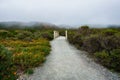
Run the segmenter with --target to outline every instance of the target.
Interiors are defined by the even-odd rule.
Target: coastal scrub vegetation
[[[68,31],[68,39],[71,44],[75,45],[78,49],[82,50],[87,51],[89,55],[95,59],[95,61],[110,69],[110,70],[120,72],[120,28],[89,28],[89,26],[82,26],[78,29],[72,30],[72,29]]]
[[[46,56],[50,53],[51,48],[50,47],[50,40],[54,39],[53,38],[52,29],[46,29],[42,28],[38,29],[34,28],[35,29],[29,28],[17,28],[17,25],[16,27],[11,29],[12,28],[8,28],[2,27],[0,29],[0,80],[16,80],[20,74],[24,73],[31,74],[33,73],[33,68],[40,66],[46,60]]]

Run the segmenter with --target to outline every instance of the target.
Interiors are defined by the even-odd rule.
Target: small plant
[[[25,70],[25,73],[29,75],[33,74],[34,72],[32,68],[28,68],[29,69]]]

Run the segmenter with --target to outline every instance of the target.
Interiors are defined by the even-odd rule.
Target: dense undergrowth
[[[68,38],[69,42],[73,44],[79,49],[87,51],[90,56],[94,58],[97,62],[110,69],[110,70],[120,72],[120,29],[118,28],[99,28],[101,29],[95,28],[90,28],[87,26],[82,26],[81,28],[74,30],[72,30],[72,29],[68,31]]]
[[[32,69],[35,67],[42,65],[42,64],[46,59],[46,57],[49,53],[51,49],[50,50],[50,46],[49,41],[53,39],[53,32],[52,30],[44,29],[39,29],[41,30],[35,29],[4,29],[0,29],[0,80],[16,80],[18,76],[22,73],[26,73],[30,74],[34,72],[33,71]]]
[[[4,25],[1,29],[0,27],[0,73],[0,80],[14,80],[20,75],[18,74],[25,73],[32,74],[33,72],[33,68],[38,66],[42,64],[45,60],[50,51],[50,46],[49,41],[53,39],[53,30],[55,30],[59,31],[60,35],[64,36],[65,34],[65,29],[54,28],[50,28],[46,29],[37,27],[38,28],[21,28],[23,29],[15,28],[4,28]],[[110,70],[120,72],[120,29],[118,28],[105,28],[101,29],[95,28],[90,28],[87,26],[82,26],[81,28],[77,29],[69,29],[68,32],[68,41],[73,44],[79,49],[87,51],[90,56],[91,56],[98,62],[104,66],[110,69]]]

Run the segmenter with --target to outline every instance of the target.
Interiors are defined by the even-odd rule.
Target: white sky
[[[90,24],[120,24],[120,0],[0,0],[0,21],[28,21],[26,22],[33,21],[46,22],[56,24],[62,24],[73,25]]]

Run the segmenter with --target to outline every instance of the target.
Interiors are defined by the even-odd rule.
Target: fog
[[[29,21],[45,22],[50,23],[58,25],[64,24],[69,25],[77,25],[90,24],[94,24],[105,25],[112,24],[119,25],[120,23],[120,0],[0,0],[0,20],[1,22],[8,21],[14,21],[31,22]]]

